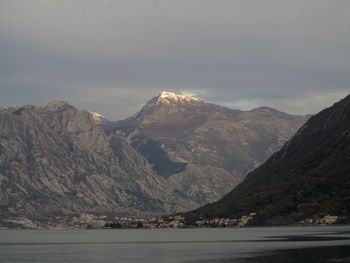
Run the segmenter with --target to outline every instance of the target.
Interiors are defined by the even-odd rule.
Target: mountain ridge
[[[166,178],[175,188],[200,204],[213,201],[223,195],[237,184],[245,175],[249,171],[261,163],[282,146],[304,122],[309,117],[289,115],[270,108],[266,111],[267,107],[250,111],[242,111],[221,106],[193,97],[168,92],[164,92],[154,97],[145,104],[139,112],[130,118],[118,122],[114,122],[111,131],[125,136],[134,148],[142,154],[150,163],[156,172]],[[214,195],[206,197],[209,188],[213,191]]]
[[[32,218],[45,218],[51,216],[67,216],[85,212],[98,214],[107,213],[115,214],[160,213],[166,213],[175,209],[188,209],[190,202],[184,200],[169,188],[167,183],[160,177],[154,174],[147,161],[127,143],[125,139],[117,135],[108,136],[100,125],[96,123],[91,113],[85,110],[79,110],[68,104],[57,103],[42,107],[34,107],[30,106],[1,111],[0,116],[1,127],[0,132],[0,209],[1,217],[14,216],[26,216]]]
[[[249,174],[242,183],[218,201],[204,206],[187,214],[188,218],[211,217],[239,217],[243,215],[248,215],[253,212],[257,214],[253,224],[278,224],[295,223],[310,217],[328,214],[340,216],[350,216],[350,209],[349,204],[350,194],[350,168],[349,164],[350,156],[350,94],[332,106],[323,110],[309,119],[283,148],[270,157],[264,164]]]
[[[53,101],[43,106],[27,105],[19,107],[10,107],[0,110],[0,218],[21,216],[25,216],[38,219],[50,216],[70,216],[82,213],[106,214],[162,214],[190,210],[204,203],[217,200],[234,187],[249,170],[256,166],[280,147],[307,118],[269,113],[246,112],[230,109],[188,96],[163,93],[151,99],[136,116],[120,122],[109,121],[100,114],[77,108],[65,101]],[[161,101],[154,104],[156,97]]]

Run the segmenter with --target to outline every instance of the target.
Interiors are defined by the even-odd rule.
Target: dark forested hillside
[[[235,217],[250,213],[256,213],[255,224],[284,223],[292,223],[314,215],[330,214],[350,216],[350,95],[341,101],[313,116],[281,150],[273,155],[267,162],[249,174],[243,182],[232,191],[217,202],[202,207],[186,215],[189,220],[201,217]]]

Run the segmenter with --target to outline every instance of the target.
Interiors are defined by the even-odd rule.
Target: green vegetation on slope
[[[329,214],[343,216],[350,216],[350,95],[341,101],[313,116],[283,148],[275,154],[264,164],[249,174],[243,182],[232,191],[220,200],[191,212],[185,215],[188,221],[192,221],[200,217],[206,218],[221,217],[237,217],[253,212],[257,213],[253,223],[258,224],[283,224],[296,222],[305,218],[316,215]]]

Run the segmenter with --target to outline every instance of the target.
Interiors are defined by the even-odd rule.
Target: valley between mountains
[[[263,163],[284,145],[311,116],[294,116],[266,107],[257,108],[250,111],[243,111],[226,108],[194,97],[167,92],[163,92],[153,98],[138,112],[130,118],[120,121],[107,120],[102,115],[77,108],[65,102],[52,102],[44,106],[27,105],[22,107],[0,108],[0,220],[23,217],[38,220],[45,220],[49,218],[71,216],[87,213],[98,215],[156,215],[187,211],[218,200],[233,189],[250,172]]]

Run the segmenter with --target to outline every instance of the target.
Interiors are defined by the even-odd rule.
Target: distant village
[[[0,229],[11,229],[15,228],[22,229],[145,229],[168,228],[204,228],[227,227],[242,227],[249,226],[249,224],[256,214],[252,213],[245,215],[238,219],[224,218],[219,218],[207,219],[203,218],[187,225],[184,217],[179,215],[172,216],[152,217],[148,218],[126,217],[116,217],[112,220],[106,216],[97,216],[92,214],[82,213],[79,217],[65,218],[57,217],[46,222],[45,223],[33,221],[25,217],[0,222]],[[326,215],[322,217],[318,217],[308,218],[299,222],[302,225],[325,225],[334,224],[339,221],[339,216]]]

